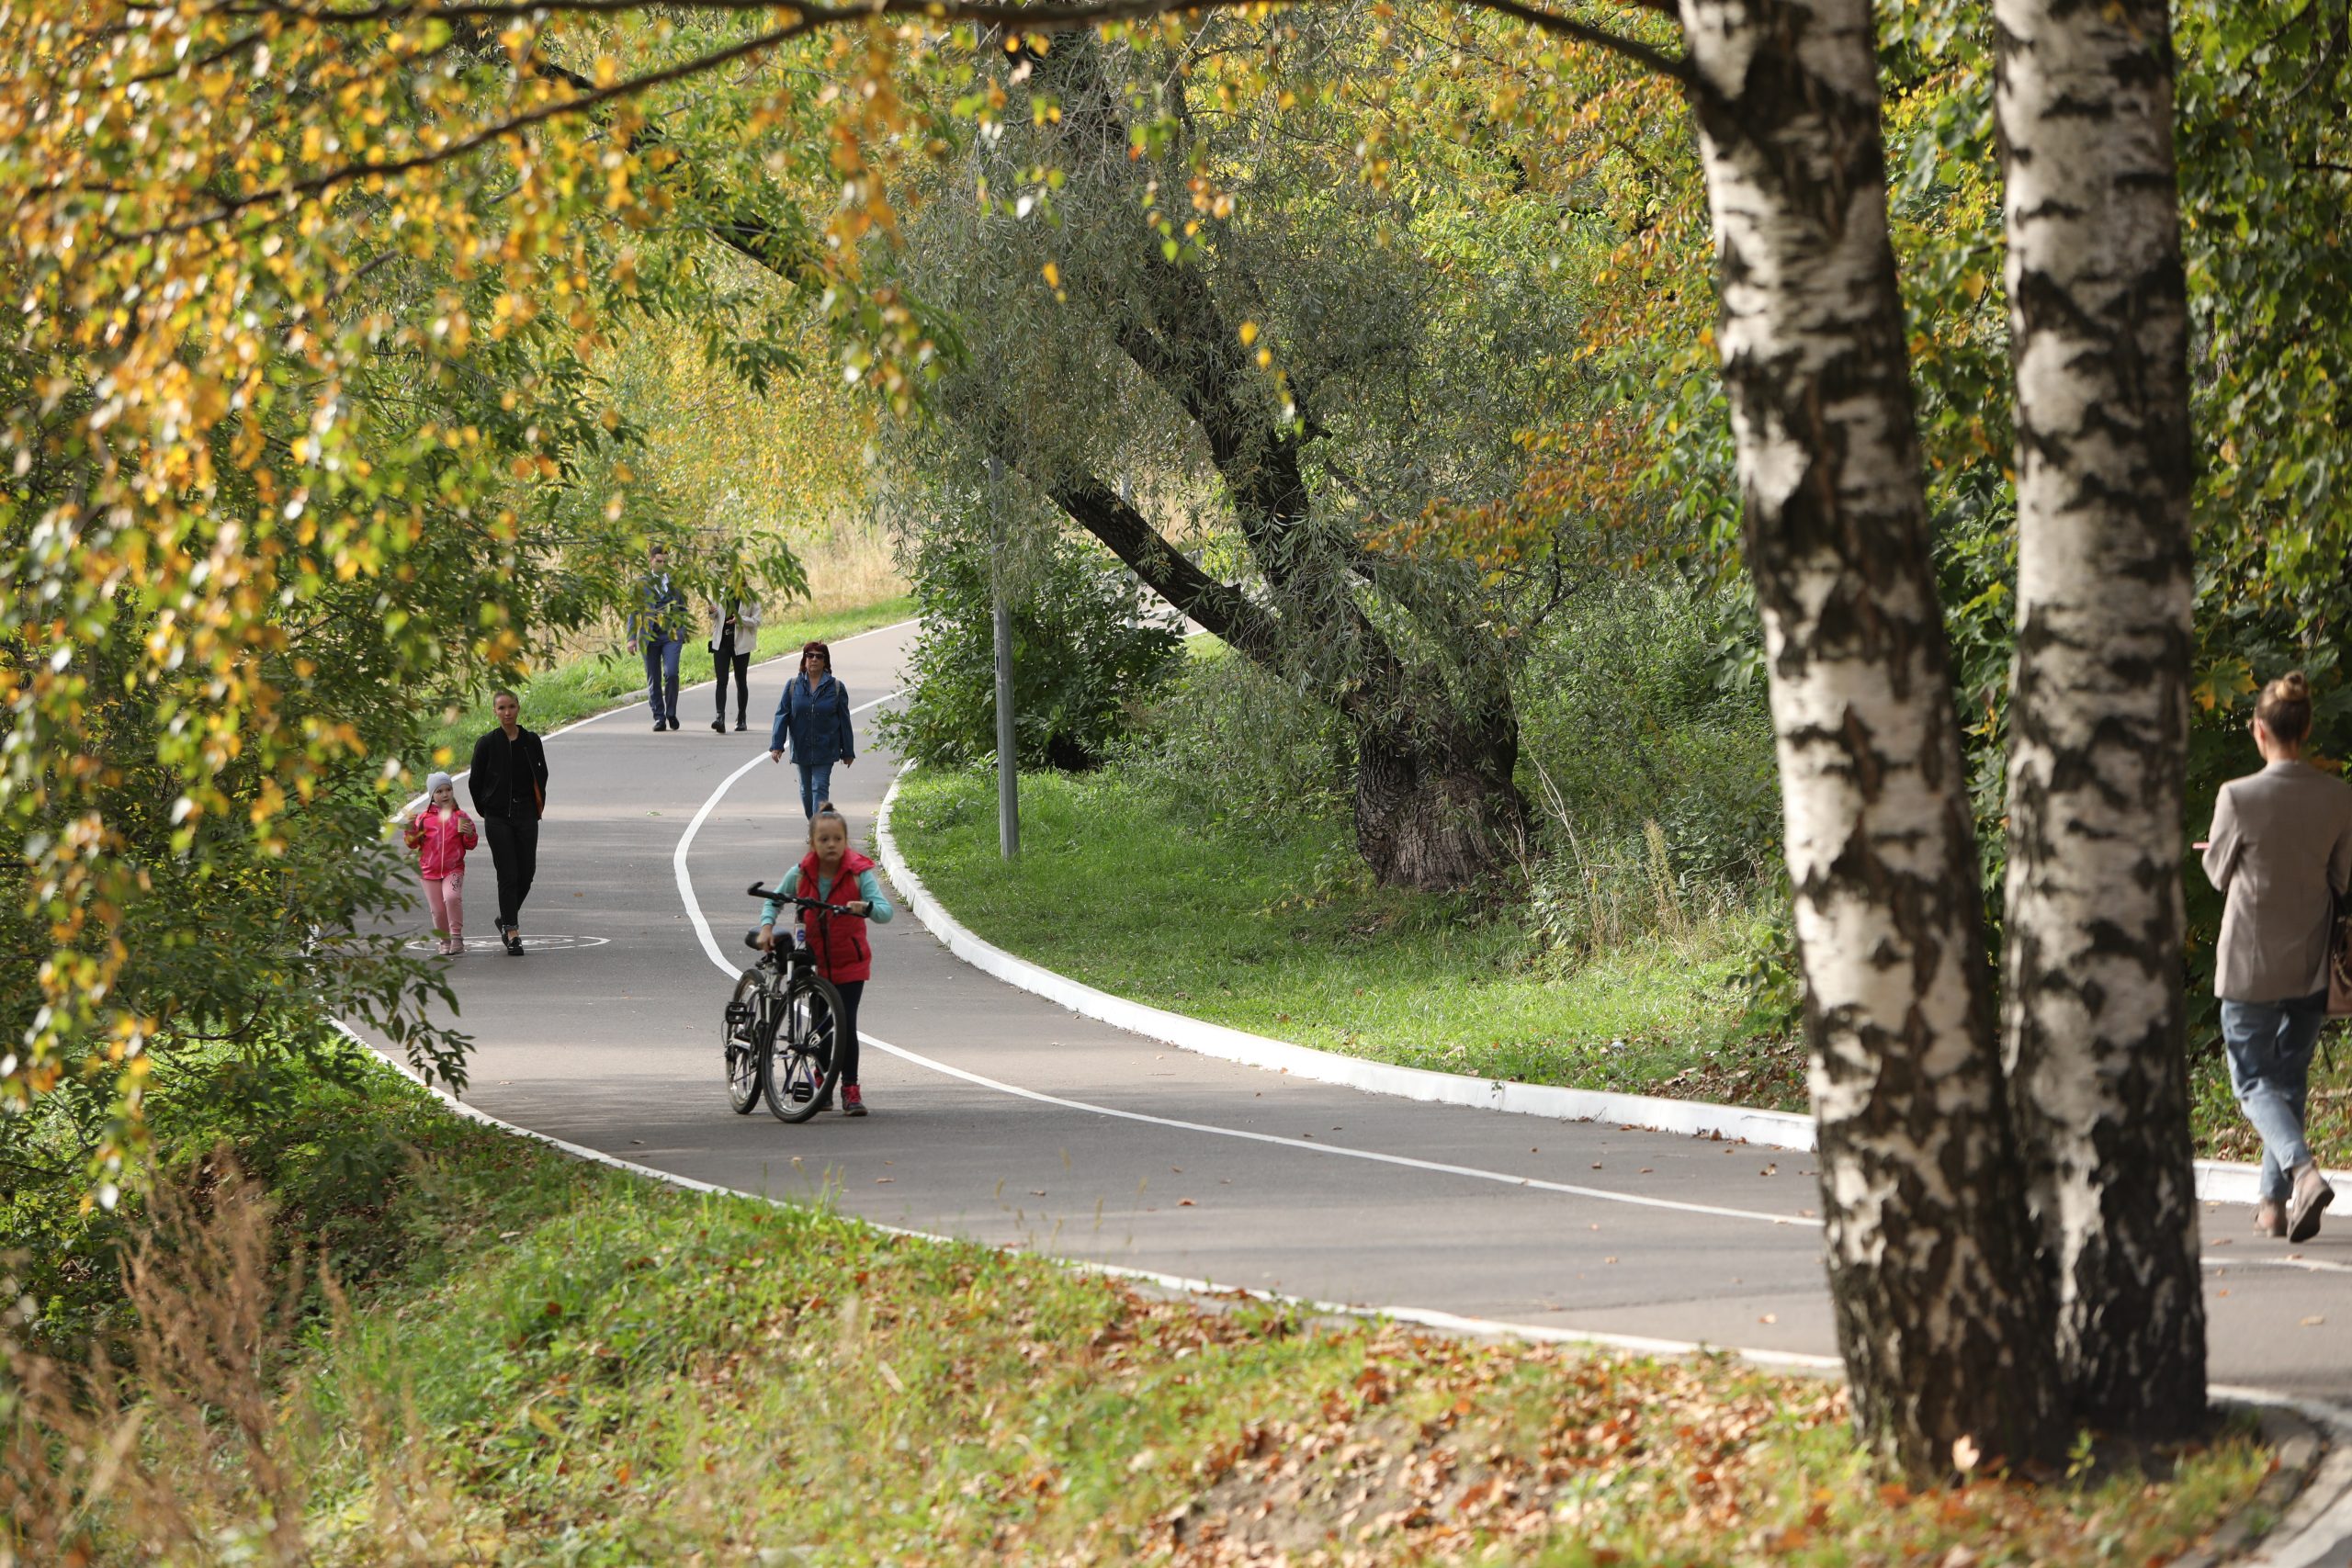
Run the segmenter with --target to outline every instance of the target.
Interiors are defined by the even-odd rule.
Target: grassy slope
[[[956,917],[1006,949],[1119,995],[1298,1043],[1415,1066],[1527,1081],[1650,1093],[1688,1073],[1678,1088],[1793,1108],[1804,1104],[1802,1069],[1786,1048],[1728,1048],[1737,1036],[1740,1007],[1727,987],[1736,931],[1704,924],[1678,939],[1647,938],[1561,976],[1532,964],[1521,927],[1461,903],[1362,890],[1328,874],[1352,858],[1342,824],[1320,824],[1277,838],[1236,828],[1204,829],[1170,802],[1112,772],[1089,777],[1041,773],[1022,780],[1023,858],[1009,867],[998,857],[992,781],[985,775],[918,771],[904,781],[893,829],[912,863]]]
[[[645,684],[641,660],[624,651],[611,657],[588,656],[570,660],[527,680],[518,690],[526,725],[542,734],[641,694]],[[810,640],[830,641],[910,618],[916,613],[911,597],[898,597],[865,606],[810,615],[795,615],[763,625],[754,660],[778,657]],[[428,744],[434,766],[463,765],[474,739],[494,724],[486,694],[481,702],[435,729]],[[710,659],[698,635],[689,638],[681,661],[681,686],[710,677]]]
[[[1192,816],[1112,772],[1091,778],[1038,774],[1022,780],[1023,859],[1010,868],[998,857],[990,777],[918,771],[906,779],[893,829],[911,863],[957,919],[1012,952],[1117,995],[1301,1043],[1415,1066],[1510,1079],[1801,1110],[1806,1105],[1802,1055],[1789,1043],[1739,1038],[1739,1006],[1726,988],[1736,932],[1702,925],[1678,941],[1645,937],[1563,976],[1530,967],[1514,921],[1463,922],[1446,902],[1351,890],[1317,893],[1318,867],[1345,863],[1350,852],[1338,825],[1276,840],[1199,828]],[[2194,1058],[2192,1125],[2200,1156],[2255,1161],[2261,1146],[2235,1107],[2217,1050]],[[2352,1166],[2352,1052],[2314,1059],[2308,1137],[2324,1163]],[[1134,887],[1147,897],[1106,896]]]
[[[232,1561],[267,1517],[300,1517],[315,1562],[619,1563],[695,1560],[808,1562],[1222,1562],[1234,1543],[1310,1549],[1341,1529],[1364,1563],[1448,1562],[1491,1546],[1526,1563],[1930,1561],[1997,1542],[2033,1562],[2143,1562],[2175,1551],[2257,1486],[2268,1457],[2237,1436],[2199,1451],[2163,1486],[2127,1473],[2079,1487],[1984,1484],[1927,1496],[1875,1486],[1851,1444],[1838,1389],[1711,1360],[1667,1363],[1425,1338],[1374,1325],[1316,1326],[1257,1307],[1221,1311],[1149,1298],[1015,1254],[889,1237],[820,1211],[694,1195],[593,1167],[451,1117],[403,1081],[375,1066],[341,1087],[291,1067],[238,1078],[256,1100],[192,1091],[178,1127],[182,1147],[218,1134],[270,1182],[280,1241],[323,1234],[351,1295],[280,1348],[281,1373],[256,1418],[288,1481],[262,1489],[234,1422],[177,1423],[166,1397],[148,1417],[142,1463],[115,1477],[113,1526],[136,1514],[148,1544],[100,1531],[96,1562],[145,1562],[184,1532],[207,1537],[203,1561]],[[202,1184],[218,1230],[257,1210],[220,1199],[216,1162]],[[0,1450],[0,1466],[30,1462],[36,1444]],[[40,1528],[30,1508],[11,1511],[13,1529]]]

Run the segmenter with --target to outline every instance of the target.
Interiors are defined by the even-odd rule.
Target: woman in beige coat
[[[2311,694],[2298,671],[2271,682],[2260,694],[2251,731],[2267,765],[2258,773],[2226,783],[2220,791],[2202,862],[2210,881],[2226,895],[2215,983],[2233,1085],[2239,1105],[2264,1142],[2256,1231],[2302,1243],[2315,1233],[2333,1195],[2304,1139],[2309,1060],[2326,1017],[2328,951],[2334,900],[2352,885],[2352,784],[2301,760],[2312,716]]]
[[[714,659],[717,714],[710,728],[724,733],[729,682],[731,673],[737,694],[736,731],[745,730],[748,707],[748,671],[763,618],[762,604],[748,589],[740,565],[732,575],[720,602],[713,606],[707,647]]]

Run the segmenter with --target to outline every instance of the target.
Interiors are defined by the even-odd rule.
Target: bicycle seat
[[[745,946],[757,952],[760,947],[760,939],[763,928],[755,926],[746,931],[743,941]]]

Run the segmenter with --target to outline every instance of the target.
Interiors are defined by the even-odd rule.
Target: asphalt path
[[[548,808],[519,960],[480,935],[449,971],[475,1050],[468,1101],[501,1120],[668,1172],[769,1197],[828,1200],[844,1213],[889,1224],[1182,1279],[1361,1306],[1428,1312],[1539,1337],[1593,1335],[1828,1358],[1836,1349],[1821,1263],[1815,1169],[1810,1154],[1397,1100],[1200,1057],[1078,1016],[964,965],[907,915],[872,931],[876,969],[863,1005],[865,1120],[826,1114],[799,1127],[729,1111],[721,1068],[719,1017],[758,908],[742,889],[784,874],[806,849],[796,770],[766,761],[765,713],[750,733],[712,733],[707,682],[684,693],[684,728],[656,734],[641,704],[550,737]],[[2352,1212],[2301,1249],[2252,1237],[2244,1208],[2208,1209],[2204,1249],[2214,1382],[2352,1402]],[[834,797],[863,842],[897,763],[874,739],[874,708],[898,690],[910,625],[834,643],[836,668],[859,706],[860,758],[833,774]],[[486,931],[496,900],[486,852],[469,876],[469,926]],[[753,691],[770,711],[790,664],[755,667]]]

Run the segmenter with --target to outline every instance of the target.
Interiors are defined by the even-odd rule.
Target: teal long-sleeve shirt
[[[894,918],[895,910],[884,891],[876,872],[870,868],[857,874],[858,895],[871,906],[866,919],[876,923],[888,923]],[[763,905],[761,924],[773,927],[785,906],[780,900],[770,899]],[[816,897],[828,901],[834,879],[819,873],[816,878]],[[787,887],[797,886],[800,869],[796,864],[779,885]]]

